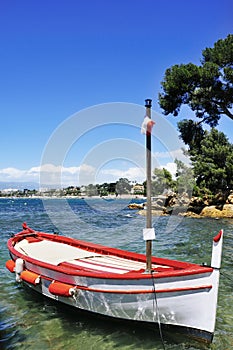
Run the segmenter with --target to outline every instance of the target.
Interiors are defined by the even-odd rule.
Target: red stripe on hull
[[[209,290],[213,287],[210,285],[202,285],[204,286],[190,287],[186,287],[167,289],[160,289],[156,290],[152,289],[146,290],[118,290],[102,289],[92,288],[81,286],[76,286],[77,289],[79,289],[91,292],[104,293],[123,294],[141,294],[160,293],[174,293],[181,292],[205,290]]]
[[[145,279],[152,278],[151,274],[142,273],[142,271],[134,272],[136,271],[131,271],[124,274],[120,274],[113,272],[109,272],[97,271],[86,268],[75,266],[66,262],[56,265],[38,260],[21,253],[14,248],[15,244],[32,233],[25,234],[25,231],[24,234],[20,233],[8,241],[8,248],[9,250],[15,258],[22,258],[24,261],[39,267],[43,268],[70,276],[88,277],[102,279],[113,279],[126,280]],[[131,261],[142,262],[146,264],[146,260],[145,255],[131,252],[126,252],[118,249],[105,247],[98,245],[84,242],[65,237],[42,233],[36,233],[32,234],[40,238],[47,239],[51,241],[63,243],[91,252],[108,255],[112,255],[130,260]],[[169,278],[198,275],[203,274],[209,274],[213,272],[213,268],[190,263],[182,262],[160,258],[152,258],[152,264],[171,267],[171,269],[166,269],[166,271],[154,271],[154,275],[156,279]],[[28,243],[32,245],[37,243]]]

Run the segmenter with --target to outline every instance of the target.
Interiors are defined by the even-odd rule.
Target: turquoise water
[[[28,225],[35,229],[50,232],[57,232],[77,238],[98,243],[138,252],[145,253],[145,246],[142,236],[142,231],[145,226],[145,218],[127,208],[128,201],[120,199],[109,201],[102,199],[77,200],[47,199],[43,201],[39,199],[0,199],[0,270],[1,274],[0,285],[0,349],[7,350],[13,349],[54,350],[80,349],[85,350],[95,349],[100,350],[108,349],[131,350],[149,349],[154,350],[164,349],[158,330],[151,331],[93,318],[79,313],[36,294],[15,283],[14,276],[5,269],[5,262],[9,257],[6,243],[11,234],[20,231],[22,222],[26,221]],[[224,245],[223,250],[222,273],[220,283],[216,330],[213,343],[207,347],[183,338],[177,338],[173,335],[164,334],[165,350],[176,350],[188,349],[193,350],[205,349],[224,350],[232,350],[233,346],[233,246],[232,220],[200,219],[175,217],[153,217],[153,224],[156,230],[156,240],[153,244],[153,253],[159,256],[184,260],[197,263],[205,262],[210,263],[212,238],[220,229],[224,228]]]

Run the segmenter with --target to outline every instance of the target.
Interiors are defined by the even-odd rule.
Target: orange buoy
[[[31,284],[36,285],[40,283],[40,276],[37,274],[30,271],[24,270],[20,275],[20,276],[22,280]]]
[[[15,262],[12,260],[8,260],[5,265],[8,270],[13,273],[15,272]]]
[[[75,289],[73,285],[71,285],[55,281],[49,285],[49,292],[54,295],[66,297],[70,297],[74,295],[75,293]]]

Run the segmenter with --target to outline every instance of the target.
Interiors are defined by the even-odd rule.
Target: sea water
[[[137,211],[128,210],[129,199],[46,199],[42,200],[37,198],[0,198],[0,271],[1,275],[0,284],[0,349],[63,350],[89,350],[93,349],[100,350],[140,350],[144,349],[157,350],[161,349],[178,350],[186,349],[193,350],[203,349],[226,350],[233,349],[233,227],[233,219],[203,219],[185,218],[177,216],[161,217],[153,217],[153,224],[156,234],[156,239],[153,243],[153,255],[197,263],[210,263],[211,257],[212,238],[222,227],[224,231],[224,241],[218,305],[216,327],[213,343],[208,346],[186,339],[163,333],[163,341],[156,325],[154,330],[148,331],[140,327],[129,326],[88,316],[54,302],[16,283],[13,275],[5,267],[5,262],[9,259],[9,255],[6,244],[11,235],[21,231],[21,223],[26,222],[32,229],[53,232],[88,241],[141,253],[145,253],[145,243],[143,239],[142,232],[145,225],[145,217],[138,215]]]

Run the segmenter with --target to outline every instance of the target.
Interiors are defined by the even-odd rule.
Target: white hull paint
[[[24,231],[15,236],[8,245],[13,262],[17,262],[22,271],[17,271],[16,278],[45,296],[79,309],[115,319],[141,322],[148,326],[159,323],[165,327],[180,327],[197,338],[210,342],[214,333],[216,314],[218,293],[220,260],[215,254],[220,256],[223,236],[221,230],[221,235],[214,241],[212,259],[216,266],[208,267],[164,259],[164,267],[159,259],[160,265],[154,264],[155,268],[151,274],[142,271],[122,273],[122,264],[140,264],[141,255],[133,254],[129,260],[127,256],[120,261],[121,267],[112,267],[113,269],[118,268],[119,274],[106,272],[102,274],[100,270],[90,273],[79,265],[85,261],[81,258],[74,261],[72,256],[71,261],[76,263],[79,268],[75,271],[73,264],[61,263],[53,264],[37,260],[30,256],[21,253],[39,243],[29,243],[19,237],[26,232],[25,238],[31,232],[35,231]],[[95,245],[94,254],[96,259],[98,249],[103,253],[103,248]],[[88,250],[85,265],[92,259],[89,247]],[[119,257],[121,251],[112,249],[111,254]],[[75,252],[74,247],[67,246],[67,253],[70,249]],[[102,254],[101,258],[109,258],[110,255]],[[49,239],[51,235],[45,234],[44,240]],[[33,275],[33,280],[27,281],[30,276]],[[105,270],[111,270],[109,266],[105,266]],[[166,272],[157,272],[164,268]],[[40,233],[34,233],[39,237]],[[171,267],[172,272],[168,271]]]
[[[179,326],[203,330],[210,333],[214,333],[215,321],[215,315],[210,311],[210,307],[217,302],[217,287],[190,290],[178,292],[162,292],[156,293],[156,290],[160,291],[169,288],[174,287],[174,282],[167,282],[155,283],[155,292],[150,280],[147,285],[128,285],[123,287],[128,291],[133,290],[143,290],[148,287],[148,291],[152,291],[151,293],[135,294],[129,294],[105,292],[94,292],[78,289],[77,294],[68,298],[51,294],[49,290],[50,281],[42,279],[41,284],[37,286],[28,285],[38,292],[50,298],[83,310],[100,314],[106,316],[134,321],[152,322],[175,326]],[[213,276],[200,278],[196,280],[192,280],[180,281],[175,285],[182,289],[187,287],[196,288],[200,286],[208,285],[216,278]],[[103,284],[102,280],[100,284],[89,284],[90,289],[101,290],[122,290],[122,284]]]

